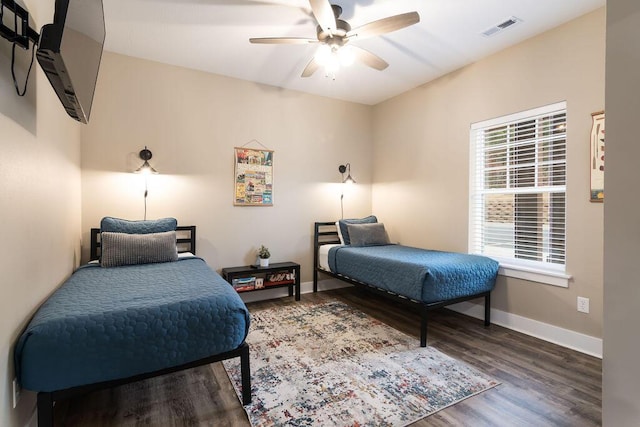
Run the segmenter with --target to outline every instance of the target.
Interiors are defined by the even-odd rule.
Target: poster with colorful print
[[[234,205],[239,206],[273,206],[273,151],[264,149],[242,148],[235,147],[234,190]]]
[[[604,176],[605,144],[605,112],[592,113],[592,124],[590,144],[590,167],[591,171],[590,188],[590,202],[604,202]]]

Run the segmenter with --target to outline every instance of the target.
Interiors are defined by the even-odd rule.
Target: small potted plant
[[[268,248],[263,245],[261,245],[257,252],[257,254],[259,258],[260,267],[267,267],[269,264],[270,252]]]

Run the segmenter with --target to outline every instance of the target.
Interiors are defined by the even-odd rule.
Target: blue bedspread
[[[415,300],[428,303],[464,297],[492,290],[494,286],[499,264],[494,260],[481,256],[428,250],[398,245],[383,245],[362,247],[340,246],[329,249],[329,264],[331,271],[348,277]]]
[[[193,257],[173,262],[110,268],[102,268],[96,264],[90,264],[79,269],[41,306],[18,341],[15,352],[18,379],[24,388],[35,391],[53,391],[76,386],[123,378],[176,366],[235,349],[241,345],[247,336],[250,320],[249,313],[237,292],[201,259]]]

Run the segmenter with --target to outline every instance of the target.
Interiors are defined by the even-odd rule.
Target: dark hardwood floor
[[[601,360],[494,325],[486,329],[481,321],[444,309],[431,313],[428,335],[428,344],[491,375],[500,381],[501,385],[470,398],[417,422],[412,426],[601,426]],[[220,362],[122,387],[98,392],[56,404],[56,426],[250,426],[246,416]],[[418,345],[419,315],[416,309],[354,288],[346,288],[333,291],[302,295],[302,301],[321,302],[335,299],[348,303],[406,333],[415,336]],[[251,311],[297,303],[291,297],[247,304]]]

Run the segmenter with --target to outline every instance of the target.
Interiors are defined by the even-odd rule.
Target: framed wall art
[[[605,146],[605,114],[602,110],[601,112],[592,113],[592,125],[590,137],[590,165],[590,202],[604,202],[604,180]]]
[[[274,152],[272,150],[237,147],[234,150],[235,165],[234,170],[234,205],[239,206],[273,206],[273,156]]]

